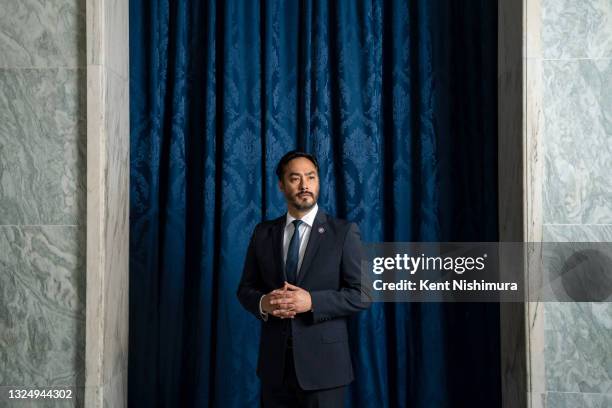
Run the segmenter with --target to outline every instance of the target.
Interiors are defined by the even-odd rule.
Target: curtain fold
[[[320,160],[321,207],[332,214],[359,223],[364,241],[497,241],[497,207],[496,2],[485,1],[399,0],[337,1],[208,1],[130,0],[131,176],[129,406],[235,407],[258,406],[260,385],[255,374],[260,323],[241,308],[235,295],[250,234],[259,221],[280,216],[286,208],[273,170],[278,160],[286,151],[297,148],[313,153]],[[348,407],[405,407],[500,406],[499,312],[495,304],[403,304],[376,304],[349,322],[356,379],[347,392]]]

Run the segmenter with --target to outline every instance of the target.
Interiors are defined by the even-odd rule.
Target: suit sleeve
[[[362,300],[362,294],[371,299],[368,291],[361,285],[361,262],[363,255],[363,250],[358,226],[354,223],[350,223],[343,245],[342,255],[340,268],[341,278],[341,288],[338,290],[324,290],[311,292],[313,320],[315,323],[339,317],[347,316],[369,307],[371,302]]]
[[[238,299],[244,308],[258,318],[264,320],[259,309],[261,297],[266,294],[261,290],[262,286],[261,276],[255,253],[255,243],[257,232],[257,226],[253,233],[248,247],[243,269],[242,276],[238,287],[237,294]]]

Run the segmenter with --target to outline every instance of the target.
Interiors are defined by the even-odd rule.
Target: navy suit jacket
[[[298,314],[294,319],[282,319],[269,315],[267,322],[260,317],[259,304],[261,296],[283,286],[285,279],[282,251],[283,233],[287,215],[257,225],[252,235],[246,257],[242,276],[237,293],[238,299],[244,307],[262,322],[257,373],[262,382],[273,386],[282,384],[288,334],[291,328],[293,339],[293,354],[297,380],[303,390],[316,390],[346,385],[354,379],[348,341],[347,317],[352,314],[368,307],[370,302],[363,302],[362,293],[369,299],[369,294],[361,284],[360,270],[363,253],[359,230],[356,224],[331,217],[319,208],[313,224],[296,284],[309,292],[312,300],[312,311]]]

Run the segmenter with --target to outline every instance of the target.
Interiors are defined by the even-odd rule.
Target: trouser
[[[337,387],[329,389],[307,391],[300,388],[296,375],[292,347],[287,347],[282,385],[273,387],[264,383],[262,385],[262,407],[267,408],[342,408],[344,405],[344,399],[346,386]]]

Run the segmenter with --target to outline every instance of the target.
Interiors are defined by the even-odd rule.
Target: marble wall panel
[[[542,4],[542,29],[543,57],[549,59],[588,58],[612,58],[612,3],[608,0],[540,0]]]
[[[546,386],[547,390],[557,392],[612,393],[612,325],[612,303],[571,303],[545,303],[545,336]],[[544,240],[551,242],[612,242],[612,225],[544,225]],[[566,406],[564,400],[554,397],[549,406]]]
[[[0,69],[0,225],[29,225],[52,224],[75,225],[84,223],[85,209],[85,174],[86,170],[85,155],[86,144],[85,123],[86,119],[85,104],[85,71],[80,69]]]
[[[85,2],[77,0],[58,0],[50,1],[28,0],[0,0],[0,68],[15,67],[31,68],[70,67],[75,68],[83,65],[85,57]]]
[[[80,0],[0,0],[0,407],[68,407],[83,406],[85,367],[85,193],[86,175],[85,3]],[[25,388],[52,386],[72,389],[74,393],[71,400],[22,401],[8,400],[6,393],[13,386]]]
[[[546,396],[546,407],[553,408],[608,408],[612,406],[612,394],[596,394],[574,393],[569,393],[549,392]]]
[[[548,242],[612,242],[612,224],[604,224],[596,225],[592,224],[588,225],[577,224],[573,225],[561,224],[562,225],[552,224],[547,224],[543,226],[543,241]]]
[[[612,165],[612,59],[606,60],[579,60],[543,61],[543,92],[545,179],[543,191],[544,207],[544,222],[551,224],[612,224],[612,179],[610,172]]]
[[[0,226],[0,384],[29,387],[56,385],[74,386],[83,382],[84,373],[85,325],[85,293],[84,228],[69,226]]]
[[[612,303],[570,303],[546,303],[545,324],[546,345],[545,350],[547,390],[558,392],[572,392],[612,394],[612,348],[609,343],[612,336]]]

